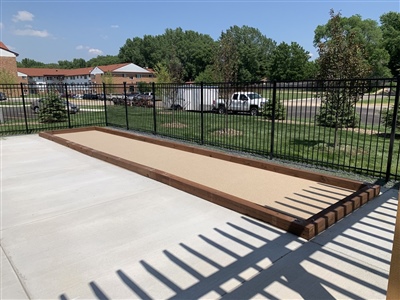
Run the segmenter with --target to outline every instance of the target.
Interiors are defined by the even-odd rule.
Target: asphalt
[[[280,299],[331,299],[346,298],[385,299],[386,295],[398,199],[396,189],[383,189],[382,194],[312,240],[308,241],[253,219],[134,173],[88,156],[34,135],[1,137],[1,299],[199,299],[244,299],[257,298]]]

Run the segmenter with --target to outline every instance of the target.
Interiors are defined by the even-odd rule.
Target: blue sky
[[[371,19],[378,22],[381,15],[390,11],[400,12],[400,0],[340,1],[311,0],[307,1],[271,1],[265,0],[251,1],[209,1],[205,0],[143,1],[127,0],[123,1],[59,0],[26,1],[12,0],[0,0],[0,40],[11,50],[19,54],[17,61],[27,58],[46,63],[56,63],[60,60],[67,60],[71,61],[75,58],[82,58],[88,60],[99,55],[116,55],[128,39],[150,35],[160,35],[168,28],[173,29],[180,27],[184,30],[191,30],[210,35],[216,41],[222,32],[235,25],[240,26],[245,25],[259,29],[261,33],[277,42],[296,42],[316,58],[317,52],[313,45],[314,30],[319,25],[326,24],[329,19],[329,10],[332,8],[346,17],[358,14],[364,19]]]

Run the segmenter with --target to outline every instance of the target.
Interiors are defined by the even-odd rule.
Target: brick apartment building
[[[18,53],[11,51],[0,41],[0,68],[15,77],[15,82],[26,84],[30,86],[29,90],[35,90],[31,87],[37,85],[38,89],[43,88],[49,84],[64,84],[89,87],[94,84],[102,84],[105,74],[111,74],[113,84],[121,84],[126,83],[127,87],[132,91],[139,82],[150,83],[155,82],[155,74],[152,69],[144,68],[132,63],[125,63],[101,66],[75,69],[61,69],[39,68],[18,68],[16,60]]]
[[[5,72],[9,74],[14,80],[16,82],[18,82],[17,68],[17,64],[16,59],[19,54],[10,50],[5,46],[3,42],[0,41],[0,72]],[[6,82],[0,82],[0,84],[4,83]]]

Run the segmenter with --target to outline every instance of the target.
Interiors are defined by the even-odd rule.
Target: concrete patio
[[[2,257],[1,280],[1,299],[8,299],[140,299],[221,299],[242,299],[257,298],[280,299],[326,299],[349,298],[385,299],[387,287],[398,199],[396,189],[383,189],[382,194],[312,240],[307,241],[291,234],[147,178],[90,157],[34,135],[5,137],[1,138],[1,253]]]

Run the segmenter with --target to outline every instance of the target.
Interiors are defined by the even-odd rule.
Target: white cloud
[[[96,55],[102,55],[103,53],[104,52],[98,49],[97,49],[92,48],[88,50],[89,54]]]
[[[13,15],[12,21],[16,22],[23,21],[21,22],[28,21],[33,21],[34,15],[31,13],[27,11],[18,11],[17,15]]]
[[[111,25],[111,28],[115,28],[113,29],[119,28],[119,25]]]
[[[45,37],[49,37],[51,35],[45,30],[41,30],[43,31],[38,30],[35,30],[31,28],[26,28],[28,29],[20,29],[14,30],[14,34],[16,35],[25,36]]]
[[[89,49],[89,47],[88,46],[78,45],[76,48],[76,50],[80,50]]]
[[[79,45],[74,49],[79,50],[87,50],[90,55],[102,55],[103,53],[104,52],[98,49],[92,48],[88,46],[80,45]]]

